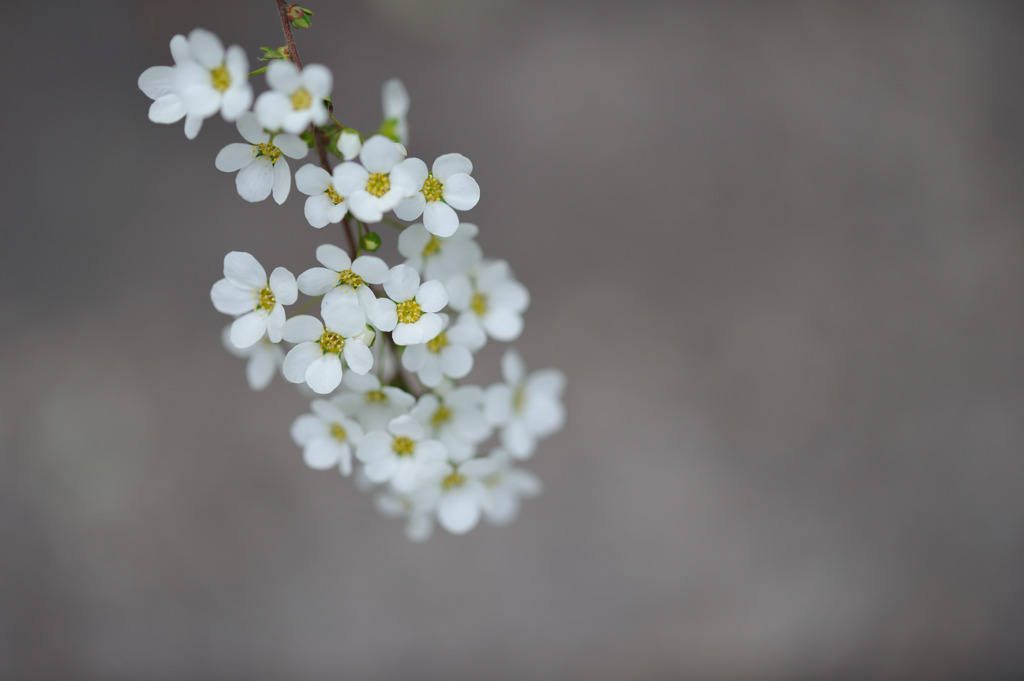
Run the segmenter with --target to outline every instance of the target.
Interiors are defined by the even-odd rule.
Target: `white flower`
[[[389,482],[397,492],[410,492],[426,477],[430,476],[446,458],[446,449],[439,441],[426,438],[426,431],[422,425],[410,416],[402,415],[390,421],[386,432],[376,431],[366,433],[356,450],[356,457],[365,464],[364,472],[369,479],[378,483]]]
[[[418,272],[406,265],[397,265],[391,269],[383,286],[390,299],[378,299],[371,315],[371,323],[382,331],[393,332],[392,338],[396,345],[410,345],[428,342],[441,332],[443,324],[441,317],[436,313],[448,303],[448,293],[443,284],[435,280],[424,282],[421,286]]]
[[[290,168],[284,156],[300,159],[307,155],[308,147],[300,138],[294,135],[281,133],[273,135],[265,131],[253,113],[246,113],[237,122],[237,130],[248,143],[232,143],[223,148],[214,160],[216,168],[224,172],[238,171],[236,178],[236,188],[241,197],[250,202],[262,201],[272,194],[278,205],[283,203],[290,192],[291,182]]]
[[[382,85],[382,107],[385,121],[381,128],[388,136],[392,136],[404,145],[408,145],[408,131],[407,116],[410,105],[409,95],[403,83],[397,78],[391,78]]]
[[[478,458],[461,463],[450,463],[447,469],[440,473],[433,473],[429,483],[424,485],[423,490],[415,493],[421,506],[428,506],[430,497],[435,497],[434,505],[439,524],[452,534],[464,534],[475,527],[490,500],[490,494],[484,480],[495,473],[497,469],[495,462],[489,459]]]
[[[432,393],[425,393],[410,412],[430,433],[444,444],[448,451],[449,459],[454,462],[466,461],[475,455],[477,446],[491,435],[492,429],[485,418],[483,411],[483,391],[479,386],[468,385],[456,388],[442,396]]]
[[[227,325],[222,331],[222,342],[225,348],[233,355],[240,358],[247,359],[245,373],[248,384],[252,390],[263,390],[268,386],[283,363],[284,353],[279,343],[275,343],[263,338],[248,348],[239,348],[232,343],[230,337],[231,325]]]
[[[475,238],[479,231],[476,225],[471,223],[460,223],[454,234],[446,238],[439,237],[428,232],[420,222],[405,228],[400,234],[398,240],[399,253],[406,258],[406,264],[414,268],[426,279],[437,279],[444,282],[457,275],[465,274],[482,263],[483,258],[482,251]]]
[[[532,473],[524,469],[511,467],[512,458],[504,450],[497,448],[487,457],[495,463],[495,471],[482,479],[488,490],[488,499],[482,506],[486,519],[494,525],[506,525],[512,522],[518,513],[521,499],[538,496],[542,488],[540,480]]]
[[[406,152],[401,145],[382,135],[375,135],[365,142],[359,153],[360,163],[345,162],[335,167],[333,175],[334,185],[339,194],[348,202],[351,214],[361,221],[371,223],[381,221],[384,213],[390,211],[402,200],[416,191],[415,177],[408,164],[416,159],[405,159]]]
[[[303,447],[304,462],[311,468],[321,470],[339,467],[342,475],[349,476],[352,471],[352,453],[364,434],[360,425],[347,417],[336,405],[324,400],[314,400],[311,404],[312,413],[299,416],[293,424],[291,430],[292,438],[298,446]]]
[[[415,373],[422,384],[430,388],[437,387],[445,376],[454,379],[461,379],[469,374],[473,366],[473,353],[482,348],[486,342],[486,335],[479,325],[467,320],[460,320],[427,342],[408,346],[402,354],[402,363],[404,368]],[[441,313],[442,321],[447,324],[448,316]]]
[[[333,76],[327,67],[317,64],[307,65],[300,71],[291,61],[275,60],[268,67],[266,74],[267,83],[272,89],[259,95],[255,104],[255,112],[264,127],[273,130],[282,129],[287,133],[299,134],[311,124],[322,125],[328,121],[329,115],[323,100],[329,96],[333,83]]]
[[[200,130],[203,120],[219,111],[225,120],[233,121],[249,108],[253,94],[248,78],[248,62],[243,48],[234,45],[225,50],[217,35],[203,29],[195,29],[187,36],[175,35],[170,44],[175,66],[156,66],[143,71],[138,80],[139,88],[154,101],[149,110],[149,120],[158,123],[173,123],[185,117],[185,135],[193,140]]]
[[[452,309],[463,313],[464,317],[474,320],[494,339],[507,342],[518,338],[523,328],[522,314],[529,305],[529,294],[525,287],[513,278],[507,261],[491,261],[481,266],[474,276],[458,275],[447,282]]]
[[[285,314],[283,306],[293,304],[297,299],[298,291],[294,276],[287,270],[281,267],[276,268],[268,279],[265,270],[250,253],[232,251],[224,257],[224,278],[216,282],[211,289],[211,299],[216,309],[222,313],[239,316],[231,325],[230,340],[237,347],[246,348],[256,343],[266,334],[270,341],[276,343],[282,339],[282,328],[285,322]]]
[[[368,347],[368,334],[373,334],[366,327],[365,314],[359,306],[354,304],[341,304],[322,308],[323,324],[315,317],[302,315],[291,318],[284,324],[283,335],[286,341],[297,344],[285,357],[283,371],[285,378],[294,383],[307,383],[317,394],[328,394],[340,385],[343,373],[341,362],[342,355],[350,369],[357,374],[366,374],[373,365],[373,356]]]
[[[386,430],[388,423],[395,417],[407,414],[415,402],[415,398],[400,388],[382,385],[380,379],[374,374],[359,375],[348,371],[343,378],[343,384],[347,391],[333,398],[335,404],[351,417],[358,420],[363,426],[365,431]]]
[[[310,296],[325,295],[322,305],[329,306],[344,302],[361,305],[366,312],[372,308],[377,298],[366,284],[382,284],[387,277],[389,271],[386,262],[374,256],[364,255],[352,260],[346,251],[329,243],[317,247],[316,258],[324,267],[312,268],[300,274],[297,280],[299,290]]]
[[[332,174],[315,164],[306,164],[296,172],[295,178],[296,186],[299,190],[308,196],[304,206],[304,215],[311,226],[319,229],[330,223],[339,223],[348,212],[348,204],[334,187]]]
[[[448,237],[454,234],[459,224],[458,216],[455,210],[470,210],[479,202],[480,192],[478,184],[471,176],[472,164],[468,158],[456,153],[449,153],[436,158],[429,173],[424,162],[418,159],[409,159],[407,168],[402,172],[408,172],[414,186],[415,193],[394,206],[394,212],[402,220],[412,220],[423,216],[423,224],[427,231],[440,237]]]
[[[502,358],[502,373],[505,383],[492,385],[486,390],[484,398],[484,410],[487,421],[500,428],[500,440],[509,453],[520,460],[531,457],[538,440],[547,437],[561,429],[565,419],[564,407],[561,400],[565,385],[565,376],[561,371],[553,369],[540,370],[527,376],[520,354],[510,347]]]

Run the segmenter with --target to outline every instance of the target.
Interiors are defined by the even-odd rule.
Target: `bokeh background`
[[[244,203],[212,159],[237,133],[217,117],[190,143],[175,126],[152,125],[135,79],[149,65],[170,63],[169,38],[201,25],[250,50],[283,42],[273,1],[254,2],[4,2],[0,204],[0,315],[0,678],[9,679],[1010,679],[1024,676],[1024,58],[1024,7],[1018,3],[693,3],[472,0],[317,3],[314,29],[297,33],[301,56],[332,67],[339,117],[364,131],[378,124],[380,83],[399,75],[412,95],[410,151],[424,160],[455,150],[472,158],[484,197],[471,215],[487,254],[508,259],[534,296],[519,347],[531,368],[560,367],[569,375],[567,428],[542,446],[529,465],[546,484],[514,525],[414,545],[347,479],[306,469],[287,429],[308,402],[286,382],[254,394],[218,337],[225,320],[208,301],[226,251],[247,250],[265,264],[303,271],[327,235],[305,224],[297,191],[286,205]],[[496,379],[494,343],[475,377]]]

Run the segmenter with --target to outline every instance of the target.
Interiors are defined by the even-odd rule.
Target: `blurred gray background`
[[[152,125],[135,79],[149,65],[170,64],[169,38],[201,25],[248,49],[284,43],[273,2],[3,2],[2,139],[0,474],[0,679],[908,679],[1021,678],[1024,673],[1024,158],[1024,7],[1019,3],[710,3],[485,1],[316,3],[314,29],[297,33],[302,59],[332,67],[339,117],[364,131],[378,124],[380,83],[399,75],[412,93],[410,153],[425,159],[454,150],[472,158],[483,199],[471,214],[489,256],[507,258],[534,296],[519,347],[531,368],[560,367],[568,374],[568,423],[529,463],[547,487],[513,525],[414,545],[347,479],[306,469],[287,431],[307,400],[280,379],[262,394],[246,388],[242,362],[225,353],[208,291],[228,250],[248,250],[265,264],[303,271],[328,235],[305,224],[297,191],[286,205],[244,203],[212,159],[237,136],[232,125],[210,118],[194,143],[175,126]],[[499,344],[491,344],[476,378],[495,380]]]

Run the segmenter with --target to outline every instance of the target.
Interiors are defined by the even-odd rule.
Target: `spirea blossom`
[[[296,276],[281,266],[269,274],[253,255],[237,249],[224,256],[223,275],[210,289],[212,306],[232,319],[221,335],[230,353],[245,359],[244,378],[253,390],[265,390],[279,373],[310,400],[308,411],[293,418],[289,432],[306,467],[350,478],[356,490],[370,495],[381,514],[402,519],[408,539],[423,542],[437,526],[452,534],[463,535],[482,523],[507,524],[518,514],[522,501],[541,492],[538,478],[515,464],[533,455],[539,442],[563,427],[565,375],[553,369],[527,373],[521,357],[510,347],[501,360],[502,381],[485,388],[473,377],[487,341],[508,342],[521,336],[530,296],[504,260],[485,260],[475,224],[459,220],[479,202],[480,192],[470,159],[456,152],[440,155],[429,166],[407,150],[410,95],[399,79],[387,80],[381,89],[383,122],[366,136],[354,127],[360,107],[351,106],[359,85],[346,77],[343,96],[331,97],[335,77],[325,65],[298,66],[297,54],[265,47],[266,79],[251,73],[242,47],[227,47],[211,32],[198,29],[170,40],[173,65],[149,67],[138,79],[139,88],[152,100],[148,117],[159,124],[184,120],[186,137],[194,139],[205,119],[217,114],[235,125],[244,142],[228,143],[213,159],[217,170],[235,173],[236,192],[249,203],[270,198],[286,207],[273,218],[286,231],[310,224],[323,237],[312,261]],[[263,241],[266,236],[242,219],[219,221],[239,238]],[[294,175],[302,206],[288,203],[292,181],[289,160],[307,159]],[[395,228],[398,243],[383,244]],[[266,89],[254,99],[253,84]],[[397,246],[399,262],[388,262]],[[313,14],[301,12],[306,27]]]

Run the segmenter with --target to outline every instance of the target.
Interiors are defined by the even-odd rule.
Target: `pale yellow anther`
[[[332,331],[325,331],[317,342],[318,342],[325,354],[329,353],[338,354],[343,350],[345,343],[344,337],[337,333]]]
[[[365,393],[365,398],[367,403],[382,403],[387,402],[387,397],[382,390],[372,390]]]
[[[390,180],[387,174],[378,172],[368,176],[366,187],[366,191],[370,194],[376,197],[381,197],[389,191],[390,187]]]
[[[293,92],[290,98],[292,106],[296,110],[303,110],[307,109],[311,106],[313,99],[308,90],[301,87],[294,92]]]
[[[422,255],[425,259],[438,253],[441,247],[441,242],[437,237],[432,235],[422,251]]]
[[[454,471],[442,481],[442,488],[446,490],[456,486],[460,486],[465,483],[465,477],[456,471]]]
[[[430,173],[425,181],[421,191],[424,197],[427,202],[435,202],[443,199],[443,184]]]
[[[488,309],[488,302],[486,294],[479,292],[475,292],[472,298],[470,307],[475,315],[480,316],[484,316]]]
[[[337,192],[333,186],[329,186],[325,191],[325,192],[334,205],[340,204],[344,199]]]
[[[264,157],[270,161],[273,166],[282,154],[282,151],[276,146],[268,142],[266,143],[260,143],[254,146],[253,153],[253,157],[256,158]]]
[[[229,72],[225,65],[222,64],[210,70],[213,88],[220,92],[224,92],[230,87],[232,80]]]
[[[443,348],[449,346],[449,341],[446,332],[441,332],[439,335],[427,342],[427,346],[428,350],[435,354],[439,354]]]
[[[364,283],[362,278],[350,269],[338,272],[338,286],[347,285],[356,288]]]
[[[450,420],[452,416],[452,413],[450,409],[443,405],[441,405],[431,418],[431,422],[434,427],[439,427]]]
[[[330,432],[333,437],[340,442],[344,442],[347,438],[347,434],[345,430],[341,425],[335,423],[330,425]]]
[[[257,310],[262,309],[268,312],[272,311],[276,303],[276,299],[274,294],[269,287],[266,287],[257,292],[257,299],[256,308]]]
[[[421,307],[417,301],[413,300],[409,300],[396,304],[396,311],[399,323],[416,323],[422,316],[423,312]]]
[[[402,436],[394,438],[393,445],[393,451],[399,456],[410,456],[413,454],[415,447],[414,441],[407,437]]]

